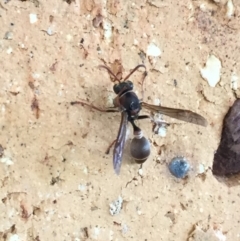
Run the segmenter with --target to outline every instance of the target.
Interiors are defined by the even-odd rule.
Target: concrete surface
[[[0,193],[0,240],[13,241],[71,240],[76,241],[88,240],[189,241],[203,240],[240,241],[239,221],[240,186],[228,186],[218,181],[211,173],[214,152],[219,144],[223,117],[239,93],[237,82],[240,71],[240,21],[240,1],[229,1],[186,0],[178,1],[142,0],[138,1],[114,0],[103,1],[97,0],[82,1],[42,0],[21,1],[15,0],[1,0],[0,11],[1,30],[0,51],[0,99],[1,109],[0,122],[1,126]],[[205,128],[164,117],[170,125],[164,138],[152,133],[152,125],[149,119],[137,122],[151,142],[151,155],[141,169],[129,156],[129,142],[132,136],[131,128],[124,153],[120,176],[115,175],[112,165],[112,153],[105,155],[106,148],[116,137],[120,121],[120,114],[100,113],[81,106],[70,106],[71,101],[84,100],[102,107],[109,105],[114,96],[108,72],[96,68],[100,64],[113,65],[116,59],[123,65],[123,77],[137,65],[144,62],[149,73],[144,85],[144,99],[149,103],[192,110],[204,116],[210,124]],[[210,53],[221,59],[221,81],[212,88],[200,75],[200,71],[204,66]],[[178,180],[170,174],[167,165],[173,157],[183,155],[192,165],[187,179]],[[135,85],[136,93],[140,95],[142,70],[138,70],[131,78]],[[118,206],[118,214],[110,215],[110,204]]]

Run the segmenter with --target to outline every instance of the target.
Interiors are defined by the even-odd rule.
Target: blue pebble
[[[190,168],[190,166],[186,159],[183,157],[174,157],[169,164],[169,169],[172,175],[178,178],[184,178],[187,174]]]

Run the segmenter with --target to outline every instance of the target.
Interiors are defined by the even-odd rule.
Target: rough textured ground
[[[226,240],[233,241],[240,240],[239,221],[240,186],[228,186],[216,179],[211,172],[214,152],[219,144],[223,117],[239,93],[239,89],[231,90],[231,80],[240,74],[240,26],[240,1],[234,0],[234,15],[227,18],[225,1],[217,3],[201,0],[166,1],[154,0],[110,0],[106,1],[94,0],[83,1],[39,0],[24,1],[12,0],[1,0],[0,11],[1,31],[0,48],[0,106],[1,147],[0,172],[0,240],[15,241],[72,240],[76,241],[89,240],[189,241]],[[70,106],[71,101],[86,100],[103,107],[109,104],[114,95],[108,73],[96,67],[104,63],[110,66],[117,59],[124,66],[123,75],[144,61],[149,73],[144,86],[144,98],[150,103],[160,103],[165,106],[189,109],[204,115],[210,124],[205,128],[163,117],[171,124],[165,138],[152,134],[152,124],[147,119],[138,123],[151,142],[151,155],[139,175],[139,167],[131,159],[127,144],[120,176],[115,175],[112,166],[112,155],[104,155],[106,148],[116,137],[120,120],[120,114],[102,114],[80,106]],[[222,62],[221,80],[216,87],[210,87],[200,74],[209,54],[215,54]],[[184,155],[192,165],[187,180],[177,180],[169,173],[167,165],[174,156]],[[109,204],[120,197],[124,200],[119,214],[112,216],[109,211]],[[159,57],[145,56],[150,44],[157,46],[162,51]],[[143,71],[139,71],[131,77],[137,93],[141,93],[140,79]]]

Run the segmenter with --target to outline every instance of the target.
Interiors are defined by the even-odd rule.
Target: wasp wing
[[[171,108],[160,106],[153,105],[143,102],[141,103],[142,107],[143,107],[151,111],[160,113],[161,114],[177,119],[187,122],[203,126],[207,126],[207,120],[202,116],[194,112],[187,110]]]
[[[120,171],[122,160],[123,151],[125,143],[126,135],[128,120],[128,116],[126,112],[122,112],[121,115],[121,121],[119,129],[118,134],[114,148],[113,155],[113,164],[116,174],[119,174],[120,172]]]

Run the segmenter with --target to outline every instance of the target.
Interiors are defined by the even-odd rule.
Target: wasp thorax
[[[122,91],[124,90],[125,91],[133,90],[133,83],[131,81],[127,80],[128,81],[121,82],[117,84],[116,83],[113,87],[114,92],[117,94],[118,94]]]
[[[145,162],[149,156],[150,154],[150,144],[148,140],[143,136],[135,136],[132,141],[130,147],[130,151],[133,158],[135,159],[136,163],[140,164]]]

